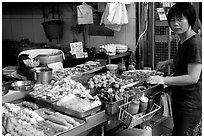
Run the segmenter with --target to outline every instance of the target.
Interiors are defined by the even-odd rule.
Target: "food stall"
[[[108,64],[103,67],[99,61],[89,61],[71,68],[61,68],[60,65],[52,67],[51,64],[59,64],[63,62],[63,51],[61,56],[58,55],[61,51],[54,49],[37,49],[20,52],[18,60],[19,64],[19,68],[13,68],[14,71],[8,67],[3,70],[3,75],[9,77],[11,81],[4,84],[9,86],[4,88],[6,91],[2,97],[3,117],[3,128],[6,135],[72,135],[90,135],[99,131],[103,135],[109,135],[110,131],[120,125],[129,126],[126,121],[130,121],[135,119],[123,106],[128,106],[124,104],[130,104],[133,99],[139,99],[143,96],[153,95],[163,89],[160,85],[153,85],[145,83],[147,78],[152,75],[163,75],[163,73],[161,72],[149,70],[135,70],[124,71],[120,76],[118,73],[118,64]],[[140,118],[145,115],[149,116],[139,122],[136,118],[136,124],[133,121],[133,125],[135,126],[151,119],[154,114],[159,111],[161,107],[154,102],[155,105],[152,104],[147,114],[141,111]],[[22,55],[34,56],[34,58],[22,58]],[[117,58],[123,58],[124,54],[118,53]],[[19,78],[19,73],[24,76]],[[125,115],[126,112],[129,116]]]
[[[158,71],[154,68],[158,62],[173,57],[176,49],[175,43],[177,39],[168,27],[167,21],[160,18],[160,13],[165,13],[173,3],[164,2],[113,2],[109,3],[103,2],[80,2],[32,3],[26,2],[21,4],[17,3],[3,3],[3,29],[2,34],[4,42],[2,44],[3,63],[2,74],[2,135],[7,136],[111,136],[130,135],[134,131],[132,135],[145,136],[150,136],[171,135],[173,124],[172,118],[171,99],[170,100],[171,91],[169,86],[161,84],[152,84],[147,81],[150,76],[166,76],[171,75],[172,67],[169,66],[168,69]],[[60,26],[54,29],[50,26],[51,32],[43,24],[46,22],[53,23],[60,19]],[[114,7],[114,15],[108,17],[110,7]],[[48,37],[48,33],[55,35],[54,37]],[[112,17],[112,22],[107,21]],[[12,26],[18,26],[13,29]]]

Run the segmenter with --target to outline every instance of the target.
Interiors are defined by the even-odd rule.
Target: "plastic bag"
[[[105,10],[102,16],[100,24],[104,23],[106,27],[113,30],[120,31],[121,27],[121,25],[129,23],[128,22],[128,18],[127,11],[125,5],[125,4],[118,2],[116,3],[107,3]]]
[[[93,12],[92,7],[86,4],[87,3],[82,3],[84,4],[77,6],[77,18],[78,24],[93,24]]]

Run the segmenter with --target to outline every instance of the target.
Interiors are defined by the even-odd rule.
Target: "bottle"
[[[143,113],[143,115],[146,111],[148,103],[148,99],[145,95],[144,97],[144,93],[140,99],[139,109],[138,113]]]
[[[148,96],[148,104],[146,112],[146,114],[150,112],[153,105],[153,96]]]
[[[134,65],[135,67],[135,63],[133,62],[129,64],[131,65],[128,66],[128,70],[134,70],[135,69]]]
[[[120,75],[124,72],[122,71],[126,71],[126,67],[124,63],[123,58],[122,59],[122,63],[119,64],[118,69],[119,75]]]
[[[134,115],[138,113],[140,101],[138,100],[134,100],[129,104],[128,108],[128,112],[132,115]]]

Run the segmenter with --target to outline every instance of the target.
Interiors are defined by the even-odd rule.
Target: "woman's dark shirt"
[[[178,50],[176,55],[174,59],[174,76],[188,75],[188,64],[195,63],[196,63],[202,64],[202,40],[200,36],[198,35],[194,35],[182,44],[179,43],[178,46]],[[192,108],[190,109],[198,108],[202,108],[202,73],[201,71],[200,77],[197,83],[195,84],[184,86],[173,86],[172,93],[172,106],[177,107]]]

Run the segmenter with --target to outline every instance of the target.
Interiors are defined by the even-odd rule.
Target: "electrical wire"
[[[143,35],[146,33],[148,25],[148,18],[147,20],[148,10],[149,8],[148,3],[144,3],[146,4],[146,15],[147,13],[145,20],[146,20],[145,23],[145,28],[143,32],[141,33],[137,41],[136,46],[136,50],[137,48],[137,47],[139,44],[139,42]]]

